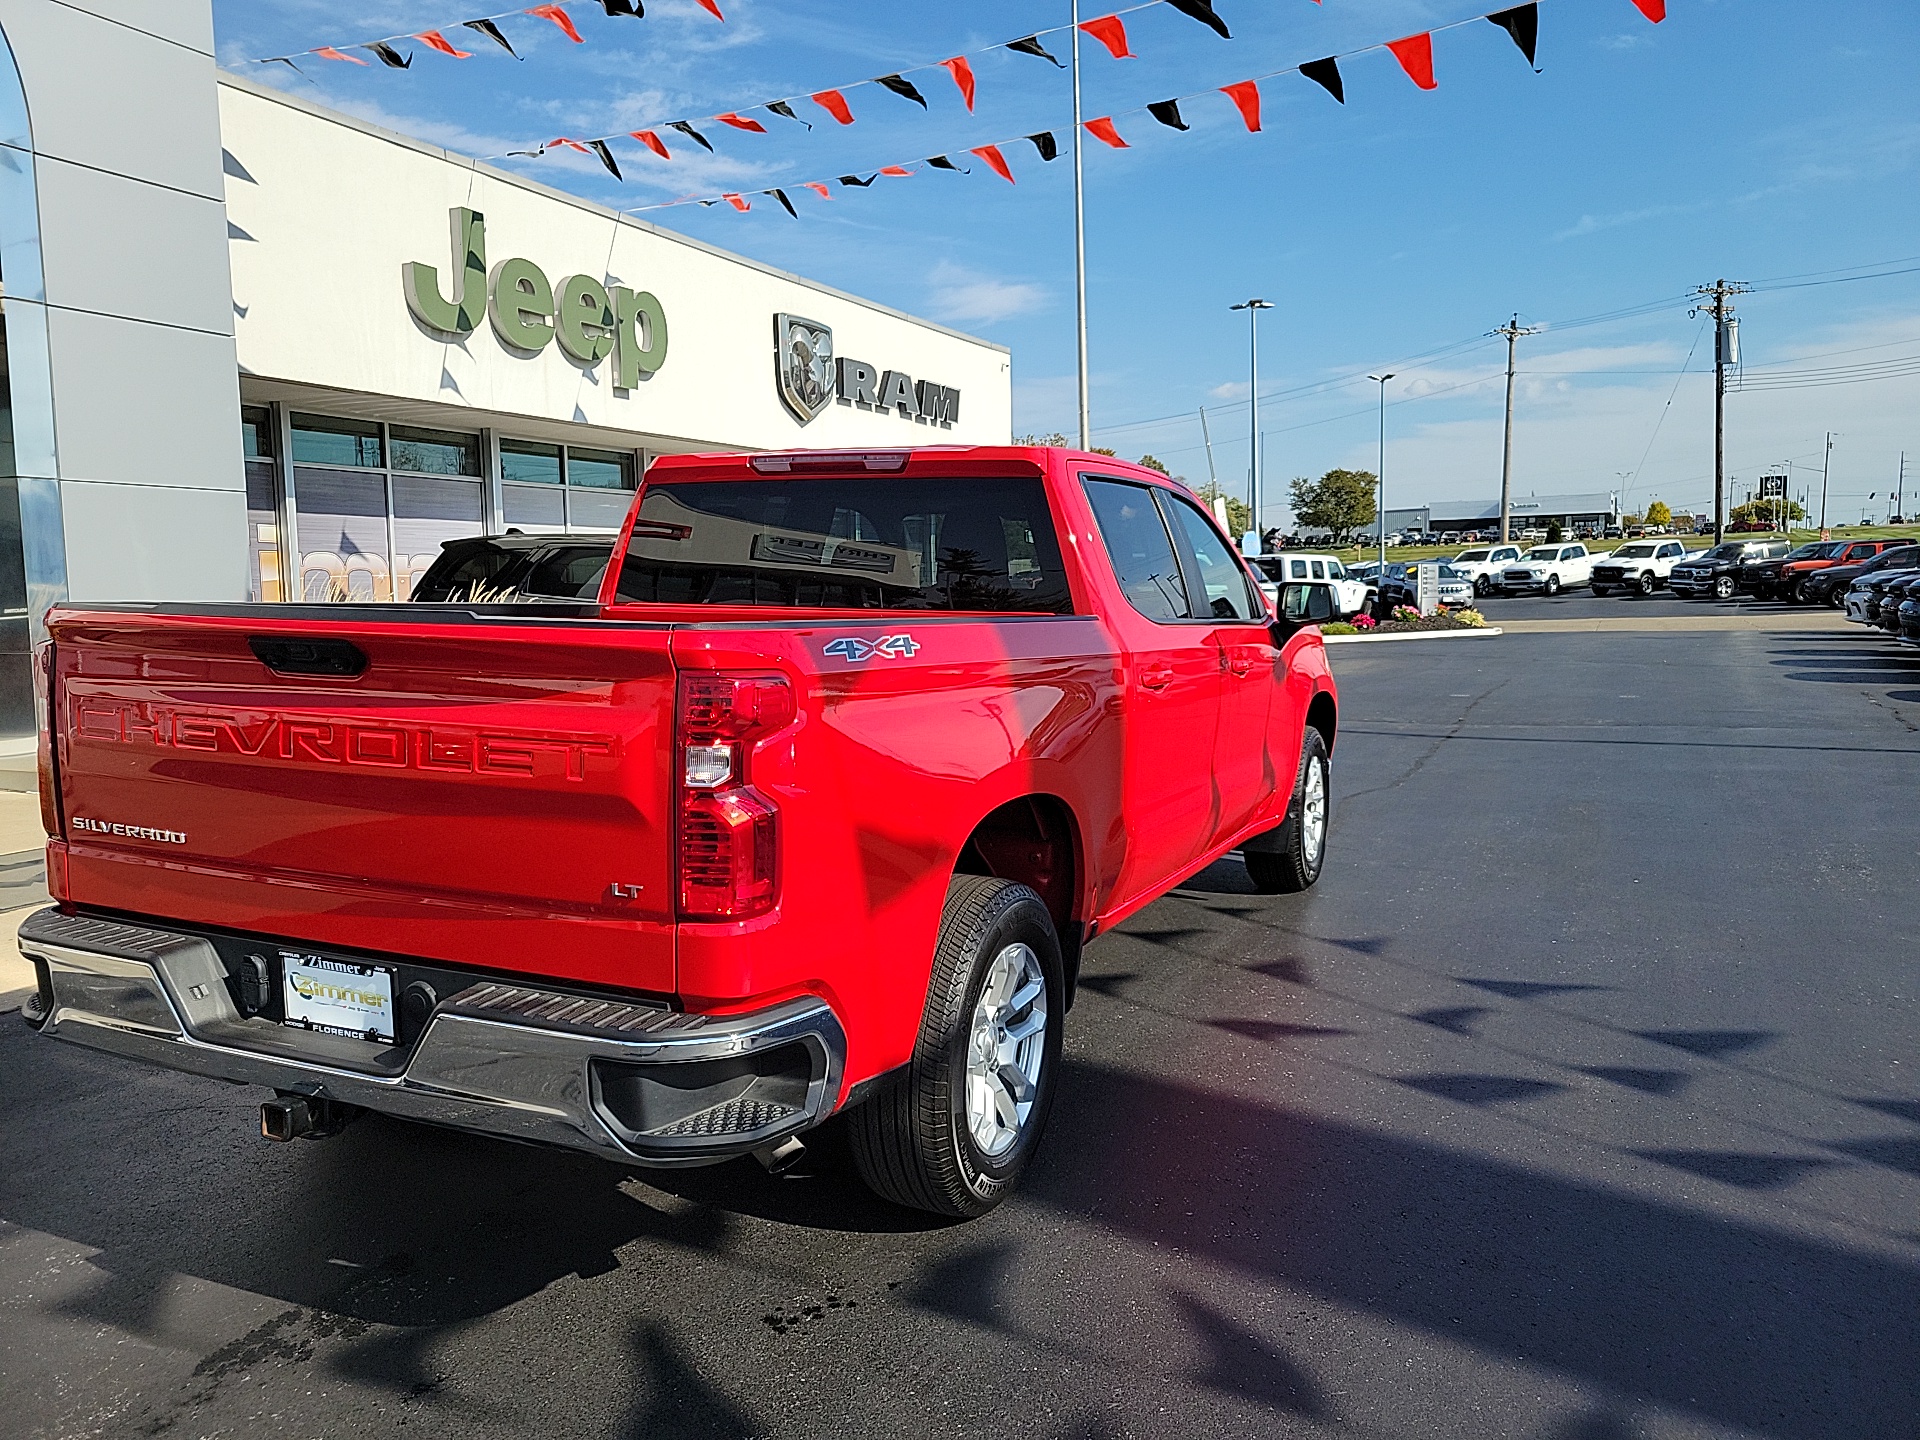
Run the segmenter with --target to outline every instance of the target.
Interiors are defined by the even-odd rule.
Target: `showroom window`
[[[624,521],[636,486],[637,470],[634,454],[507,438],[499,440],[504,524],[530,532],[616,532]]]
[[[249,544],[249,589],[251,601],[280,601],[286,598],[283,580],[275,463],[278,448],[272,411],[266,407],[243,406],[241,411]]]
[[[480,438],[477,434],[391,425],[380,422],[296,412],[289,419],[296,532],[301,553],[299,597],[308,602],[375,602],[410,599],[414,585],[438,556],[443,541],[483,534],[485,511]]]

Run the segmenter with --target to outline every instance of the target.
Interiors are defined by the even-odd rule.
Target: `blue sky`
[[[1191,479],[1208,474],[1197,410],[1208,407],[1219,478],[1238,491],[1249,463],[1246,319],[1226,307],[1262,294],[1262,424],[1269,523],[1284,521],[1284,480],[1339,465],[1375,465],[1375,371],[1387,367],[1389,503],[1493,498],[1499,481],[1504,344],[1482,336],[1513,313],[1546,330],[1522,343],[1515,457],[1518,493],[1624,489],[1630,509],[1658,496],[1677,507],[1711,502],[1711,339],[1688,314],[1687,290],[1720,276],[1763,283],[1740,303],[1747,392],[1729,397],[1728,462],[1736,491],[1782,461],[1817,497],[1825,431],[1835,430],[1828,514],[1837,523],[1884,515],[1901,448],[1908,450],[1909,496],[1920,497],[1920,372],[1859,382],[1843,371],[1760,390],[1762,376],[1920,357],[1920,8],[1905,0],[1816,5],[1769,0],[1669,0],[1669,19],[1653,26],[1626,0],[1543,0],[1538,73],[1484,20],[1435,35],[1437,90],[1418,91],[1384,51],[1345,61],[1346,106],[1296,75],[1263,83],[1264,132],[1248,135],[1224,95],[1184,104],[1188,133],[1122,116],[1123,152],[1090,141],[1085,159],[1094,443],[1158,455]],[[648,0],[645,20],[607,19],[592,0],[570,6],[586,44],[528,16],[502,22],[525,62],[462,30],[466,62],[417,51],[411,71],[303,61],[308,78],[249,58],[455,23],[489,6],[452,0],[215,0],[220,59],[228,68],[387,126],[478,156],[719,111],[936,60],[1065,22],[1065,4],[991,0],[960,6],[724,0],[724,26],[688,0]],[[760,196],[749,214],[686,205],[648,215],[663,226],[1006,344],[1013,350],[1016,431],[1075,431],[1071,178],[1067,156],[1046,165],[1025,141],[1005,149],[1018,181],[927,171],[821,200],[793,189],[798,222]],[[870,86],[852,92],[853,127],[799,103],[812,129],[761,114],[767,136],[704,127],[719,151],[660,162],[622,141],[623,184],[572,152],[500,163],[618,208],[821,178],[1071,125],[1066,77],[1043,61],[1002,51],[974,57],[979,97],[970,117],[944,72],[915,75],[929,110]],[[1160,4],[1125,17],[1136,58],[1117,61],[1083,38],[1085,114],[1111,114],[1474,16],[1486,0],[1215,0],[1230,42]],[[1915,272],[1847,280],[1848,268]]]

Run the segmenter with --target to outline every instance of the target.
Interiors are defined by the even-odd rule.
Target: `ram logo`
[[[914,656],[920,647],[910,635],[904,634],[883,636],[873,641],[855,637],[842,637],[829,642],[824,648],[823,654],[842,658],[851,663],[861,663],[876,657],[887,659]]]

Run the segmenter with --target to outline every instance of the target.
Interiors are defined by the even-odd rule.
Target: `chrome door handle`
[[[1143,689],[1160,691],[1170,685],[1173,679],[1172,667],[1156,667],[1142,672],[1139,683]]]

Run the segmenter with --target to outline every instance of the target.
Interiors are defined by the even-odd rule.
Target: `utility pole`
[[[1821,539],[1827,538],[1827,510],[1828,484],[1831,454],[1833,447],[1833,432],[1826,432],[1823,466],[1819,529]]]
[[[1707,286],[1697,287],[1692,294],[1707,303],[1697,305],[1689,312],[1690,318],[1704,312],[1713,315],[1716,328],[1715,357],[1715,544],[1724,542],[1726,521],[1726,503],[1724,465],[1724,406],[1726,369],[1739,364],[1737,322],[1729,301],[1731,296],[1748,292],[1752,286],[1739,282],[1730,282],[1722,278]]]
[[[1393,371],[1377,375],[1367,377],[1379,385],[1379,426],[1377,526],[1379,547],[1379,569],[1375,575],[1376,595],[1384,595],[1387,532],[1384,451],[1384,386],[1396,375]]]
[[[1199,415],[1203,433],[1203,437],[1209,470],[1209,481],[1217,489],[1218,483],[1210,437],[1210,433],[1204,407],[1199,407]]]
[[[1489,332],[1489,336],[1499,335],[1506,338],[1508,351],[1506,385],[1506,396],[1499,539],[1502,544],[1510,542],[1510,518],[1515,372],[1515,350],[1517,339],[1539,333],[1538,327],[1520,327],[1516,313],[1507,324]]]
[[[1899,471],[1891,514],[1904,520],[1905,515],[1904,506],[1904,478],[1905,460],[1904,451],[1901,451],[1899,462]]]

